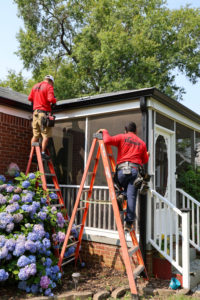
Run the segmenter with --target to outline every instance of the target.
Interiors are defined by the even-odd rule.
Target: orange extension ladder
[[[63,262],[66,249],[72,245],[72,244],[68,243],[69,241],[71,230],[75,220],[76,214],[78,211],[83,210],[83,215],[82,220],[80,225],[77,225],[77,228],[80,228],[79,235],[77,240],[74,244],[76,244],[75,257],[75,262],[77,262],[85,224],[90,203],[93,203],[90,199],[92,195],[92,192],[99,161],[101,156],[102,158],[105,174],[109,190],[110,197],[112,204],[121,246],[122,250],[123,259],[125,266],[129,282],[129,284],[132,296],[132,299],[139,299],[138,293],[136,285],[136,277],[144,271],[147,279],[148,279],[147,273],[142,256],[136,236],[135,230],[131,230],[130,234],[132,242],[132,248],[128,249],[127,243],[125,237],[124,231],[117,202],[115,190],[113,182],[112,175],[115,171],[115,162],[112,151],[111,147],[109,145],[105,145],[101,133],[96,133],[94,137],[84,172],[78,193],[76,199],[73,211],[70,220],[65,238],[62,249],[60,255],[58,265],[61,269],[65,263]],[[85,207],[79,207],[81,199],[82,192],[87,192],[87,196],[86,203]],[[95,159],[95,163],[92,172],[89,172],[89,168],[94,155],[95,147],[98,143],[98,147]],[[84,186],[87,176],[89,173],[92,175],[89,189],[85,190]]]

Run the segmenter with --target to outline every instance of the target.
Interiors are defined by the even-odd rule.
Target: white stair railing
[[[190,288],[190,271],[189,234],[189,214],[187,210],[182,211],[175,206],[165,198],[158,193],[154,190],[150,190],[148,199],[149,215],[148,231],[149,235],[148,239],[151,244],[182,274],[183,278],[183,288]]]
[[[183,190],[179,188],[176,189],[177,193],[177,198],[176,196],[177,202],[177,207],[180,209],[184,209],[186,208],[190,210],[190,219],[189,236],[189,240],[190,244],[194,247],[199,251],[200,251],[200,218],[199,220],[200,214],[200,202],[199,202]]]

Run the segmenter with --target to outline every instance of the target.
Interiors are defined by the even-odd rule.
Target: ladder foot
[[[139,295],[137,294],[131,294],[131,299],[134,299],[139,300]]]

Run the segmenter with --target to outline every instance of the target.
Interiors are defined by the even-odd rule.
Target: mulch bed
[[[90,291],[94,294],[102,290],[106,290],[111,292],[115,289],[121,286],[128,286],[129,284],[128,279],[126,274],[107,267],[101,267],[98,265],[87,266],[83,268],[79,267],[75,268],[73,264],[70,264],[64,267],[64,273],[62,279],[62,285],[59,286],[53,291],[55,295],[59,295],[70,291],[75,289],[75,285],[72,278],[72,274],[76,272],[80,273],[80,278],[79,282],[77,286],[77,291]],[[29,299],[36,296],[34,295],[28,294],[21,291],[14,285],[10,286],[8,283],[0,284],[0,300],[12,300]],[[142,278],[138,278],[137,281],[137,285],[140,290],[144,287],[149,287],[153,289],[159,288],[161,289],[165,288],[166,290],[169,286],[169,280],[162,280],[151,278],[148,282]]]

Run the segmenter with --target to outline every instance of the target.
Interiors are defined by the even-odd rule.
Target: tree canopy
[[[22,59],[25,69],[32,69],[34,78],[38,80],[42,79],[48,72],[55,76],[55,93],[58,98],[65,99],[84,95],[154,86],[169,95],[180,99],[184,89],[175,85],[175,76],[178,71],[184,73],[194,84],[200,76],[200,9],[195,9],[187,6],[178,10],[171,10],[167,8],[165,0],[28,0],[14,0],[18,7],[19,16],[24,20],[24,29],[20,29],[17,37],[19,44],[18,56]]]

